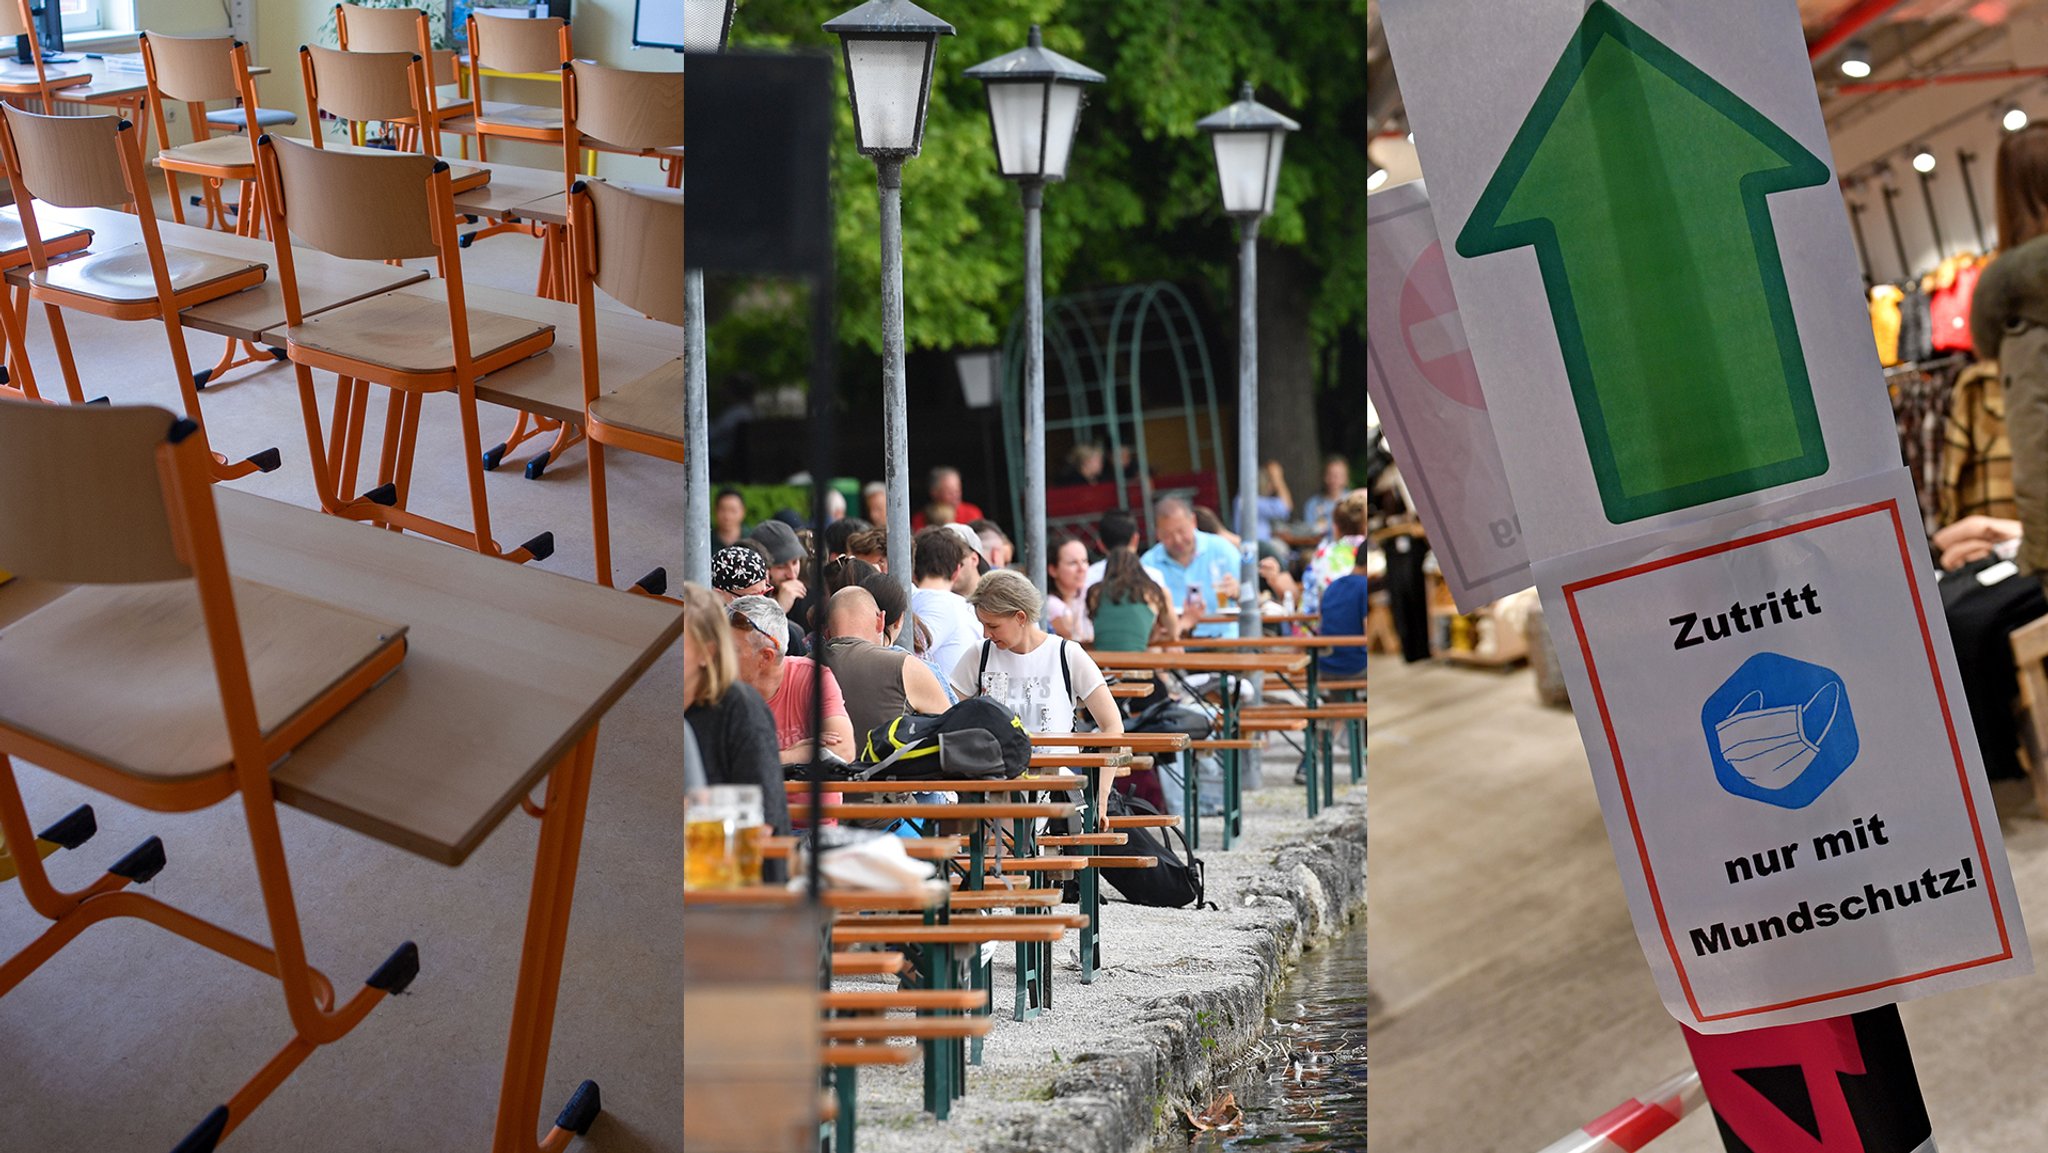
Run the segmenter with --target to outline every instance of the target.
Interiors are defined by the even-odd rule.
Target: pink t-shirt
[[[814,736],[810,729],[815,679],[822,673],[825,718],[848,716],[840,689],[831,671],[818,665],[812,658],[790,657],[785,659],[782,683],[767,703],[776,722],[779,748],[786,750]]]

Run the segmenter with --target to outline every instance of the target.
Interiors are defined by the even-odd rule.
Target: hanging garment
[[[1932,356],[1930,304],[1928,296],[1915,281],[1904,285],[1900,305],[1900,324],[1897,354],[1900,364],[1928,359]]]
[[[1881,284],[1870,289],[1868,305],[1874,335],[1880,361],[1883,366],[1890,367],[1899,363],[1900,303],[1905,295],[1897,285]]]
[[[2007,433],[2004,388],[1995,359],[1972,364],[1960,373],[1953,388],[1944,434],[1946,444],[1937,506],[1939,523],[1947,525],[1973,513],[2017,520],[2018,512],[2012,488],[2012,452]]]
[[[1954,265],[1951,275],[1935,288],[1929,299],[1931,327],[1930,342],[1934,352],[1971,352],[1973,345],[1969,323],[1971,301],[1982,269],[1973,260]]]

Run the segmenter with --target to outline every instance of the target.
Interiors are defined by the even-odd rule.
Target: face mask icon
[[[1782,789],[1793,782],[1815,761],[1840,709],[1840,687],[1834,682],[1822,686],[1803,706],[1765,707],[1762,691],[1751,691],[1739,701],[1735,711],[1715,727],[1722,757],[1743,777],[1761,788]],[[1818,719],[1818,732],[1810,740],[1807,735]]]
[[[1704,703],[1700,715],[1705,742],[1719,785],[1730,794],[1790,809],[1804,808],[1826,790],[1855,760],[1861,748],[1848,691],[1840,675],[1825,667],[1767,651],[1748,658]]]

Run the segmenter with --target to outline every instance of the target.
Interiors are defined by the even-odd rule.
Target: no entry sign
[[[1550,591],[1560,658],[1571,672],[1587,750],[1640,938],[1669,1009],[1686,1024],[1709,1033],[1836,1016],[1911,996],[2027,972],[2031,960],[1942,619],[1905,471],[1885,475],[1538,566],[1539,585]]]

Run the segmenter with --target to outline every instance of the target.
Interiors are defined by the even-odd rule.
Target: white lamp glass
[[[1279,174],[1286,135],[1277,131],[1265,134],[1270,143],[1270,152],[1263,185],[1264,191],[1263,212],[1269,215],[1273,212],[1276,200],[1279,181]]]
[[[918,113],[924,90],[924,73],[929,42],[919,40],[860,39],[847,40],[846,55],[863,149],[910,150],[917,144]]]
[[[988,96],[1001,173],[1007,177],[1032,175],[1038,172],[1042,148],[1041,132],[1044,121],[1044,102],[1047,88],[1055,86],[1041,80],[988,84]]]
[[[1229,213],[1269,212],[1271,198],[1263,186],[1278,163],[1278,148],[1273,148],[1269,158],[1267,134],[1262,132],[1215,132],[1212,137],[1225,211]]]
[[[1044,177],[1063,180],[1078,122],[1082,90],[1073,84],[1056,84],[1051,86],[1047,128],[1048,142],[1043,171]]]

